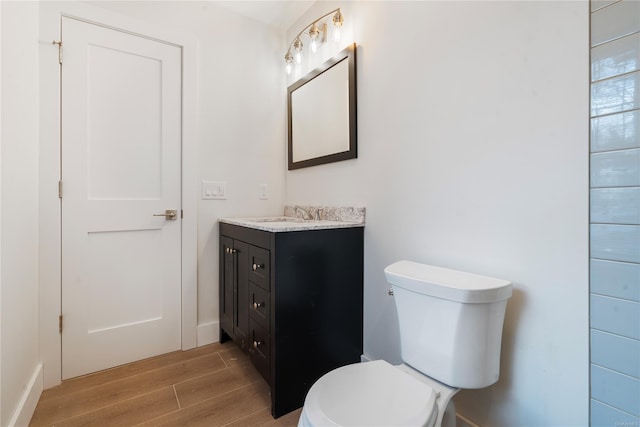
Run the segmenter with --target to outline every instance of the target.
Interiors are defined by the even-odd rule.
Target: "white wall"
[[[2,183],[2,116],[2,56],[0,53],[0,242],[2,235],[2,228],[1,224],[2,214],[2,199],[1,195],[2,193],[1,189]],[[2,270],[2,257],[1,244],[0,247],[0,357],[2,353],[2,318],[2,282],[1,278]],[[2,368],[0,363],[0,424],[3,418],[2,401]],[[0,5],[0,48],[2,45],[2,8]]]
[[[285,109],[283,89],[285,84],[280,66],[282,34],[274,29],[229,11],[211,2],[91,2],[91,3],[134,18],[162,25],[175,31],[196,35],[199,43],[198,66],[199,174],[200,180],[227,182],[227,200],[200,200],[198,210],[198,321],[200,328],[198,345],[217,340],[218,328],[218,218],[228,216],[268,215],[282,213],[283,202],[285,161],[284,129]],[[261,183],[269,184],[269,200],[259,200],[258,190]]]
[[[0,242],[2,235],[2,228],[1,224],[2,212],[2,198],[1,196],[2,174],[2,121],[2,56],[0,53]],[[2,314],[1,316],[2,308],[2,282],[1,278],[2,270],[2,257],[1,244],[0,247],[0,357],[2,353]],[[0,363],[0,424],[2,421],[2,416],[3,412],[2,407],[2,368]],[[2,45],[2,8],[0,5],[0,48]]]
[[[1,384],[0,425],[21,424],[27,422],[36,400],[42,388],[38,341],[38,91],[37,67],[38,61],[38,5],[34,2],[12,2],[2,1],[0,5],[2,12],[1,63],[2,121],[0,155],[1,161],[1,215],[0,226],[2,235],[0,252],[1,256],[0,295],[2,319],[0,338],[2,344],[0,358]]]
[[[588,2],[319,2],[288,31],[287,41],[315,17],[341,6],[345,19],[344,44],[358,42],[358,159],[288,172],[286,178],[286,203],[297,204],[362,205],[368,209],[365,236],[365,354],[400,363],[397,319],[393,300],[388,295],[382,268],[398,259],[408,259],[513,280],[515,291],[508,307],[504,332],[500,381],[489,389],[462,391],[455,399],[458,412],[481,426],[582,426],[588,424],[588,59]]]

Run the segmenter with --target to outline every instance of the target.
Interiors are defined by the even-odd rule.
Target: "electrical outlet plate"
[[[202,200],[219,200],[226,199],[226,182],[215,181],[202,181]]]

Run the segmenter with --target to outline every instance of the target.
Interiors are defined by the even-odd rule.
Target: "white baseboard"
[[[221,341],[220,340],[219,323],[220,322],[216,321],[198,325],[197,330],[197,346],[201,346]]]
[[[30,422],[38,402],[43,390],[43,367],[41,363],[36,366],[36,368],[12,416],[8,426],[13,427],[17,427],[28,426]]]

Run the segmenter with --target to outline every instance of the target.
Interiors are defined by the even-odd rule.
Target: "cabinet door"
[[[243,350],[247,350],[248,341],[247,337],[249,330],[249,281],[248,277],[249,253],[249,245],[238,240],[234,240],[236,267],[235,271],[236,277],[236,295],[235,308],[234,333],[236,337],[236,341]]]
[[[233,240],[225,236],[221,236],[220,241],[220,250],[221,254],[220,259],[221,279],[220,300],[220,316],[221,328],[230,335],[234,334],[235,312],[235,259],[233,251],[234,247]]]

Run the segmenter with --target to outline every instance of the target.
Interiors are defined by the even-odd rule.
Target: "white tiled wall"
[[[593,118],[591,121],[591,147],[593,152],[597,152],[631,148],[637,147],[638,141],[638,135],[640,135],[640,111],[635,110],[622,113]],[[640,40],[635,48],[640,44]]]
[[[640,2],[633,0],[611,1],[592,1],[591,6],[591,182],[591,250],[590,276],[591,308],[590,312],[591,342],[591,426],[640,426]]]

